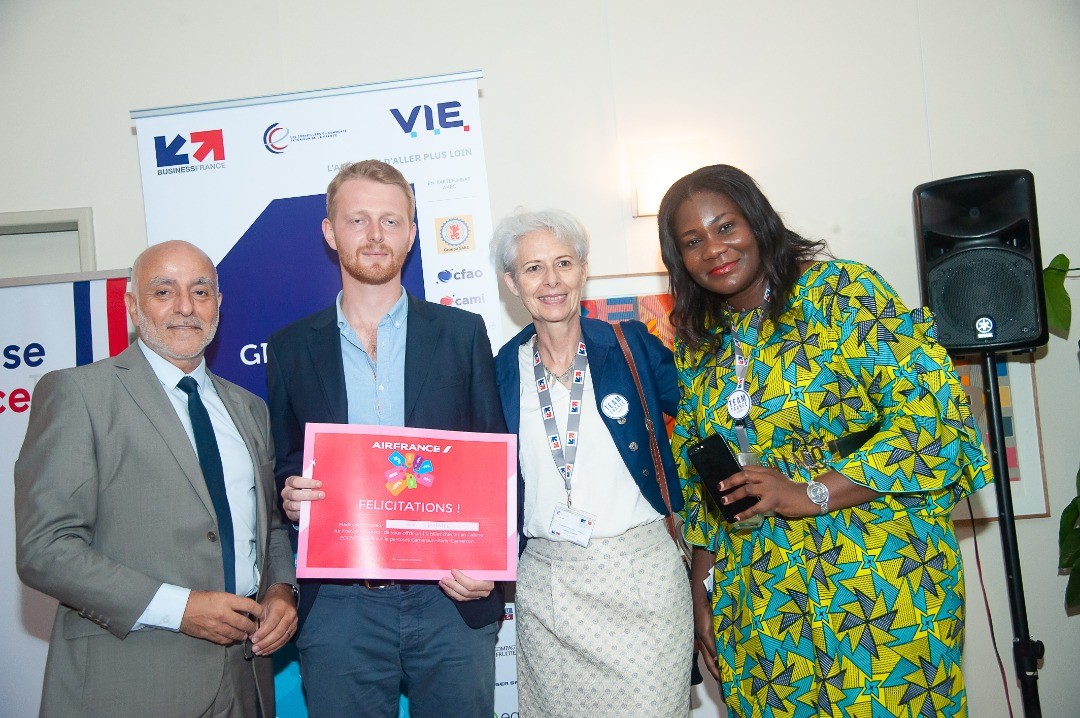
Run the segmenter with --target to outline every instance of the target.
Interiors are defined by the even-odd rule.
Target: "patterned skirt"
[[[592,540],[587,548],[564,542],[530,539],[519,563],[517,589],[517,656],[520,718],[604,717],[621,718],[686,718],[689,713],[691,655],[693,648],[693,619],[689,584],[683,563],[661,520],[612,538]]]

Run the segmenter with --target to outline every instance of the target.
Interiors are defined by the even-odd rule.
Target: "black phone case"
[[[690,447],[686,453],[700,476],[703,485],[713,499],[725,520],[731,523],[735,522],[735,516],[758,502],[758,497],[749,496],[730,504],[723,504],[721,498],[731,491],[719,491],[718,484],[735,473],[739,472],[742,468],[726,441],[720,434],[713,434],[701,442]]]

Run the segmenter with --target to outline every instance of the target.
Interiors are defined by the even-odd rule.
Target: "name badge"
[[[556,506],[553,513],[549,530],[549,534],[553,540],[562,540],[571,542],[584,547],[588,547],[595,524],[595,516],[571,507]]]
[[[748,392],[742,389],[737,389],[728,396],[727,403],[728,414],[733,418],[737,420],[745,418],[749,413],[752,404],[752,400]]]

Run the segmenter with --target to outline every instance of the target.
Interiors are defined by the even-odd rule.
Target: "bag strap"
[[[617,339],[631,372],[644,412],[644,418],[649,437],[651,455],[653,460],[656,479],[668,514],[663,518],[669,534],[678,545],[679,540],[676,532],[674,516],[664,469],[654,426],[634,359],[625,337],[620,322],[612,324]]]

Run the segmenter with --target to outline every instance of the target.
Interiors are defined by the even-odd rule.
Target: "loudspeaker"
[[[1048,338],[1033,174],[1026,170],[1006,170],[960,176],[921,184],[913,192],[917,250],[923,303],[930,307],[936,318],[939,342],[955,354],[1031,349],[1046,344]]]

